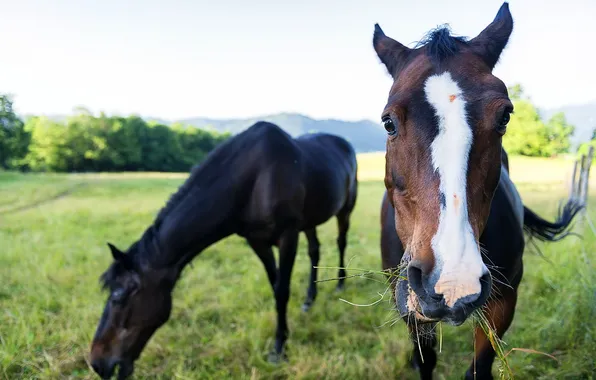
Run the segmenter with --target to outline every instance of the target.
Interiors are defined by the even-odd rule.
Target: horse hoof
[[[310,309],[312,305],[312,301],[308,301],[304,302],[301,308],[303,312],[308,312]]]
[[[418,370],[419,368],[419,367],[414,357],[411,357],[409,360],[409,364],[412,369],[414,370]]]
[[[287,356],[282,352],[283,353],[270,352],[268,358],[268,362],[272,364],[279,364],[283,362],[287,362],[288,361]]]
[[[473,380],[478,379],[489,380],[493,380],[493,377],[491,373],[485,374],[484,376],[477,374],[475,376],[472,370],[468,369],[465,374],[465,380]]]

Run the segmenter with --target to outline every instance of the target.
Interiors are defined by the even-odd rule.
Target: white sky
[[[0,27],[0,92],[14,94],[17,112],[40,114],[70,113],[75,106],[82,105],[95,112],[130,114],[174,119],[197,116],[220,118],[249,117],[280,112],[299,112],[316,118],[379,119],[391,82],[372,47],[373,26],[377,21],[388,35],[407,45],[417,41],[430,29],[448,22],[455,34],[474,37],[493,19],[503,1],[489,0],[391,0],[249,1],[215,0],[211,1],[155,0],[3,0]],[[549,107],[596,101],[596,27],[596,0],[511,0],[510,7],[515,23],[512,39],[494,72],[509,85],[519,81],[539,107]]]

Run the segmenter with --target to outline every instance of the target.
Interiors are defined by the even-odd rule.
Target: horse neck
[[[181,270],[196,256],[206,248],[222,239],[235,233],[235,226],[237,197],[245,192],[237,191],[237,186],[228,178],[217,180],[206,186],[197,186],[191,190],[161,222],[156,229],[155,238],[159,251],[159,259],[153,261],[153,266],[157,268],[162,267],[175,267]]]
[[[177,267],[179,271],[205,248],[236,232],[236,223],[238,219],[238,205],[245,205],[251,190],[251,179],[254,175],[255,165],[246,163],[246,158],[253,156],[250,152],[256,144],[247,138],[240,139],[236,136],[225,142],[213,151],[201,165],[193,169],[190,176],[158,216],[153,226],[155,231],[153,241],[158,253],[152,261],[152,266],[156,268]]]

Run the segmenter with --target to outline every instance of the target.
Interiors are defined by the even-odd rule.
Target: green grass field
[[[303,234],[293,275],[289,311],[288,363],[277,366],[266,363],[275,328],[274,300],[262,264],[242,239],[233,236],[205,250],[185,271],[174,293],[174,309],[170,321],[155,334],[135,367],[136,378],[167,379],[268,379],[417,379],[417,374],[406,365],[411,349],[404,323],[385,323],[394,319],[389,296],[375,306],[359,307],[340,301],[340,297],[357,304],[368,304],[378,299],[386,285],[364,278],[349,278],[344,293],[334,293],[335,281],[320,282],[318,300],[308,314],[301,311],[310,266]],[[0,173],[0,379],[95,379],[85,357],[106,297],[99,289],[98,277],[112,260],[106,240],[124,249],[138,237],[170,195],[182,183],[186,174],[34,175]],[[571,236],[562,242],[540,245],[545,259],[528,249],[525,256],[525,273],[514,323],[505,336],[506,349],[526,348],[554,355],[557,361],[539,354],[514,351],[507,357],[512,371],[517,379],[593,379],[596,368],[596,235],[585,223],[582,240]],[[379,233],[379,212],[382,193],[383,154],[360,156],[360,192],[348,239],[347,257],[353,268],[380,270]],[[511,171],[526,204],[551,219],[560,201],[567,193],[567,181],[571,166],[569,161],[511,158]],[[471,360],[473,349],[472,322],[456,328],[443,325],[442,349],[436,371],[437,379],[461,379]],[[322,246],[320,266],[338,266],[335,219],[318,228]],[[591,198],[588,215],[596,222],[596,199]],[[335,270],[320,270],[319,279],[336,278]],[[497,363],[492,372],[499,374]]]

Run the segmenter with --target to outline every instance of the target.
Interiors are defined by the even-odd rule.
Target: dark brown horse
[[[513,21],[506,2],[498,12],[495,19],[476,37],[470,40],[451,36],[447,28],[436,29],[417,48],[409,48],[389,37],[376,24],[373,41],[375,50],[394,80],[381,120],[387,132],[385,187],[381,216],[381,249],[383,269],[400,275],[393,280],[393,294],[398,311],[408,325],[414,345],[413,362],[422,379],[430,379],[436,363],[434,327],[440,320],[458,326],[480,307],[501,338],[512,321],[517,298],[517,289],[523,273],[524,230],[544,240],[551,241],[564,237],[573,218],[583,205],[573,200],[567,201],[554,224],[542,219],[524,205],[510,178],[506,155],[501,144],[513,108],[505,84],[491,73],[512,33]],[[475,335],[475,374],[477,379],[490,379],[495,353],[482,330],[477,328]],[[474,378],[474,367],[470,365],[465,378]]]
[[[233,137],[214,150],[202,164],[193,170],[190,176],[159,213],[154,222],[125,253],[109,244],[114,261],[102,276],[103,283],[110,293],[92,343],[90,359],[94,369],[102,378],[111,378],[117,365],[121,366],[117,377],[124,378],[133,372],[134,363],[153,333],[169,319],[172,306],[172,291],[184,267],[205,248],[230,235],[237,234],[245,238],[263,263],[275,296],[278,320],[275,344],[270,360],[278,360],[282,355],[288,333],[286,310],[290,292],[290,279],[300,231],[304,231],[308,239],[308,250],[312,266],[308,291],[303,308],[308,309],[317,295],[316,282],[320,248],[315,228],[335,215],[338,225],[339,266],[343,269],[346,237],[357,196],[357,163],[353,147],[344,139],[330,134],[309,134],[295,139],[272,123],[258,122],[245,131]],[[279,246],[279,271],[272,250],[273,245]],[[345,271],[340,268],[338,277],[345,278]],[[344,286],[341,279],[337,287]]]

